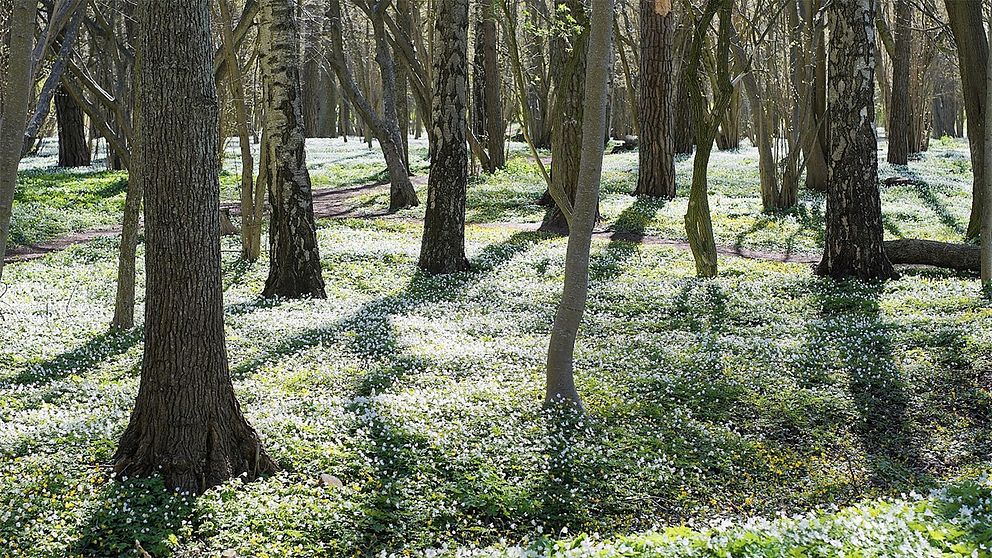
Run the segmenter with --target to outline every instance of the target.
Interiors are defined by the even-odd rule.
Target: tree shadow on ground
[[[36,387],[60,380],[72,375],[84,376],[103,363],[123,354],[143,340],[143,328],[139,327],[129,330],[110,330],[93,336],[76,348],[58,355],[48,360],[29,365],[8,379],[0,378],[0,388],[8,388],[15,385]]]
[[[941,223],[962,237],[967,233],[967,226],[959,220],[958,217],[952,214],[944,200],[940,198],[934,188],[914,171],[907,168],[902,173],[908,178],[913,181],[912,188],[926,207],[934,212]]]
[[[735,250],[740,251],[746,248],[750,237],[759,232],[790,217],[794,217],[799,227],[786,237],[784,255],[789,256],[796,252],[797,239],[804,233],[812,233],[815,245],[822,246],[825,232],[825,218],[819,204],[807,204],[800,201],[795,207],[786,210],[771,212],[762,212],[749,228],[737,234],[734,243]]]
[[[884,285],[853,282],[820,282],[814,288],[815,303],[820,315],[807,323],[809,342],[807,349],[821,355],[826,381],[844,381],[852,399],[854,416],[851,431],[864,455],[870,488],[890,492],[895,488],[906,490],[932,484],[933,478],[919,446],[921,432],[912,415],[910,387],[893,353],[892,326],[881,317],[880,300]]]

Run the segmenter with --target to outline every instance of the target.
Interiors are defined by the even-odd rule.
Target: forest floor
[[[804,193],[798,210],[773,216],[760,212],[755,151],[715,154],[710,175],[715,231],[723,247],[795,258],[796,262],[723,256],[718,279],[694,279],[692,255],[680,247],[690,160],[678,163],[679,199],[666,203],[631,198],[637,153],[607,156],[600,235],[594,244],[589,304],[577,350],[577,382],[589,414],[569,427],[542,410],[544,353],[562,278],[566,239],[532,232],[544,210],[532,202],[542,191],[540,176],[515,145],[507,172],[474,180],[469,190],[467,247],[473,271],[433,278],[416,273],[422,206],[382,218],[389,191],[362,187],[384,178],[381,157],[355,141],[316,140],[307,149],[315,187],[342,215],[318,223],[328,300],[270,301],[258,298],[268,265],[237,262],[237,237],[222,240],[228,349],[239,400],[283,472],[246,486],[234,481],[195,500],[164,491],[156,481],[111,482],[106,467],[133,404],[141,358],[141,329],[110,334],[118,238],[109,235],[6,267],[0,312],[0,549],[13,556],[118,556],[141,548],[153,555],[315,556],[467,548],[482,556],[557,546],[568,555],[774,556],[987,556],[992,537],[992,490],[985,476],[992,464],[992,309],[972,275],[925,268],[904,269],[902,279],[880,286],[824,281],[809,272],[822,243],[823,196]],[[124,173],[53,171],[46,152],[26,162],[10,241],[16,245],[38,244],[120,222]],[[912,175],[918,185],[883,187],[886,236],[960,241],[970,202],[970,164],[965,143],[948,139],[902,170],[881,165],[882,176]],[[231,149],[222,187],[225,200],[236,200],[237,161]],[[415,172],[425,174],[424,145],[415,141]],[[139,305],[143,305],[143,270],[139,265]],[[658,241],[636,243],[627,235],[644,235]]]

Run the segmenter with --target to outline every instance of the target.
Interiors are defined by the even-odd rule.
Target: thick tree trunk
[[[885,251],[891,263],[903,265],[925,265],[964,271],[980,271],[980,247],[968,244],[959,244],[917,239],[888,240],[883,243]]]
[[[85,134],[83,111],[79,106],[61,86],[55,96],[55,106],[58,125],[58,166],[66,168],[83,167],[90,165],[90,156]]]
[[[874,20],[877,5],[875,0],[852,0],[848,2],[830,4],[830,24],[829,85],[828,97],[831,146],[824,255],[817,269],[819,274],[836,278],[854,277],[863,280],[886,280],[896,276],[882,244],[883,234],[877,165],[877,140],[874,115],[874,79],[876,48]]]
[[[639,170],[635,196],[643,195],[670,199],[676,196],[674,154],[674,122],[673,59],[675,14],[670,0],[655,0],[641,2],[641,42],[638,119],[640,131],[639,143]]]
[[[989,44],[983,30],[982,3],[972,0],[945,0],[950,26],[956,42],[968,129],[967,134],[969,140],[974,180],[973,185],[973,198],[970,218],[966,237],[975,239],[980,233],[985,184],[984,167],[985,150],[984,146],[985,106],[986,85],[984,80],[989,52]]]
[[[603,163],[603,148],[601,139],[606,132],[608,65],[610,55],[613,12],[613,0],[592,0],[592,13],[588,55],[589,61],[584,76],[585,88],[583,117],[583,137],[578,188],[565,261],[565,280],[560,304],[556,313],[548,349],[546,405],[570,404],[581,408],[581,400],[575,386],[573,373],[575,344],[587,298],[591,238],[597,215],[600,182]]]
[[[908,164],[909,144],[909,132],[912,110],[910,106],[910,54],[912,46],[911,42],[912,4],[910,0],[895,0],[896,22],[896,31],[892,69],[893,75],[889,117],[887,133],[888,139],[888,162],[897,165],[904,165]]]
[[[553,108],[551,190],[562,193],[569,203],[574,206],[582,144],[582,130],[585,76],[589,19],[583,0],[556,0],[555,17],[570,16],[572,36],[568,37],[556,35],[552,42],[551,56],[554,85],[554,104]],[[541,226],[542,230],[562,231],[568,229],[567,218],[556,202],[549,207]]]
[[[213,75],[213,52],[208,0],[161,0],[139,4],[137,15],[139,31],[135,49],[140,58],[135,85],[138,123],[135,160],[145,192],[147,302],[145,318],[145,342],[140,384],[135,407],[113,460],[117,477],[161,475],[168,487],[196,493],[243,474],[248,480],[276,469],[240,410],[229,375],[224,332],[219,233],[220,222],[217,150],[218,103]]]
[[[427,205],[421,251],[418,266],[429,274],[444,274],[467,270],[470,265],[465,255],[465,209],[468,174],[467,122],[468,66],[467,54],[468,0],[440,0],[438,4],[437,21],[435,28],[433,62],[434,85],[433,90],[433,126],[430,133],[431,155]]]
[[[11,13],[8,50],[9,55],[3,98],[3,112],[0,116],[0,277],[2,277],[15,186],[17,181],[17,170],[21,156],[29,100],[32,83],[31,53],[33,42],[37,3],[33,1],[27,2],[15,2]]]
[[[269,231],[270,253],[269,273],[262,295],[266,297],[300,298],[304,297],[325,298],[325,293],[316,234],[310,178],[305,162],[305,135],[303,127],[300,88],[299,34],[295,13],[295,0],[261,0],[259,18],[260,53],[259,58],[264,88],[265,126],[264,158],[266,165],[259,170],[268,189],[271,218]]]
[[[980,239],[981,249],[981,279],[983,288],[987,293],[992,294],[992,256],[992,203],[987,202],[992,199],[992,181],[987,180],[984,186],[984,190],[986,203],[982,207],[982,218]],[[984,160],[985,166],[985,178],[992,178],[992,153],[987,152],[992,148],[992,111],[986,110],[985,135],[984,139],[986,152]],[[992,107],[992,56],[987,61],[986,94],[986,107]],[[992,15],[988,16],[987,22],[989,26],[988,37],[992,44]]]

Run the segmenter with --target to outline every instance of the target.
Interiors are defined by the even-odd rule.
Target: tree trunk
[[[300,88],[300,69],[298,25],[295,16],[295,0],[261,0],[259,18],[260,63],[264,89],[263,105],[265,110],[265,166],[260,172],[268,189],[271,218],[269,231],[270,253],[269,273],[262,296],[294,298],[310,297],[325,298],[314,216],[310,177],[305,162],[305,135],[303,127]]]
[[[641,1],[641,43],[638,118],[640,132],[639,141],[639,162],[638,181],[634,194],[672,199],[676,194],[674,155],[674,111],[673,70],[674,14],[671,0]]]
[[[506,167],[505,148],[505,123],[503,117],[503,106],[500,68],[498,59],[496,9],[494,2],[490,2],[481,7],[483,12],[480,26],[481,34],[482,58],[484,83],[483,90],[483,110],[485,117],[489,167],[485,170],[490,173]]]
[[[139,4],[137,15],[139,31],[135,49],[140,58],[135,83],[138,128],[134,166],[139,169],[145,195],[147,301],[145,317],[145,342],[140,385],[134,410],[113,459],[117,477],[161,475],[168,487],[196,494],[242,474],[249,480],[276,469],[240,410],[229,374],[225,342],[220,259],[219,179],[216,164],[218,105],[213,73],[213,55],[209,0],[161,0]]]
[[[909,144],[909,130],[912,111],[910,104],[910,53],[912,46],[911,27],[913,7],[910,0],[895,0],[896,22],[896,31],[892,69],[893,74],[888,131],[888,162],[895,165],[904,165],[908,164]]]
[[[877,165],[877,140],[874,115],[874,79],[876,48],[874,21],[876,10],[876,0],[853,0],[845,3],[832,3],[829,10],[830,26],[829,83],[828,97],[831,146],[827,200],[825,247],[823,257],[817,269],[818,274],[835,278],[853,277],[863,280],[886,280],[896,276],[882,244],[883,234]]]
[[[989,54],[989,44],[984,34],[982,12],[982,3],[971,0],[944,0],[951,29],[956,42],[968,129],[967,134],[969,140],[974,181],[973,186],[973,196],[970,219],[966,236],[975,239],[980,233],[985,184],[984,165],[985,149],[984,145],[985,107],[986,86],[984,78]]]
[[[539,79],[527,79],[527,96],[530,118],[530,135],[535,147],[547,149],[551,147],[551,124],[549,104],[550,82],[548,78],[548,66],[545,55],[547,38],[540,31],[549,19],[546,0],[526,0],[528,22],[526,35],[528,40],[526,50],[530,73]]]
[[[467,270],[469,266],[465,253],[465,208],[468,177],[467,118],[468,73],[467,46],[468,14],[468,0],[441,0],[438,4],[437,20],[435,29],[433,63],[434,84],[433,91],[433,126],[430,131],[431,159],[428,187],[428,196],[419,268],[430,274],[444,274]]]
[[[393,57],[396,62],[396,108],[399,131],[402,143],[404,167],[411,176],[410,167],[409,144],[410,110],[408,98],[410,80],[409,75],[411,71],[409,65],[400,54],[396,53]],[[407,35],[411,35],[412,27],[411,8],[409,0],[396,0],[397,23]]]
[[[85,134],[83,111],[61,86],[55,96],[55,107],[58,126],[58,166],[66,168],[85,167],[90,165],[90,156]]]
[[[981,278],[983,289],[988,293],[992,294],[992,203],[985,203],[982,208],[982,219],[980,243],[981,247]],[[984,146],[986,150],[984,162],[985,166],[985,178],[992,178],[992,154],[987,151],[992,148],[992,111],[986,110]],[[992,57],[987,59],[986,86],[986,107],[992,106]],[[984,186],[985,200],[992,200],[992,180],[986,180]],[[988,16],[987,22],[989,26],[989,40],[992,45],[992,15]]]
[[[555,18],[569,16],[571,36],[567,37],[556,34],[552,42],[551,56],[554,85],[554,99],[552,137],[552,162],[550,190],[561,193],[569,203],[574,206],[582,144],[582,131],[585,76],[589,19],[583,0],[556,0]],[[565,214],[556,203],[550,206],[543,219],[541,230],[559,231],[569,229]]]
[[[587,301],[591,237],[597,216],[600,182],[603,163],[603,148],[601,139],[606,132],[608,61],[610,57],[613,10],[613,0],[592,0],[591,26],[589,36],[588,64],[583,75],[585,86],[583,120],[583,140],[574,215],[572,219],[565,264],[565,278],[561,301],[556,313],[548,349],[546,405],[569,404],[581,408],[581,400],[575,386],[573,373],[575,341]]]
[[[138,241],[139,224],[143,193],[140,175],[141,169],[137,168],[129,172],[128,184],[125,198],[119,256],[114,314],[111,324],[111,328],[118,329],[130,329],[134,327],[136,249]]]
[[[28,106],[32,84],[31,52],[33,41],[37,2],[15,2],[10,17],[10,26],[8,50],[9,56],[3,98],[3,112],[0,116],[0,277],[2,277],[15,186],[17,181],[17,170],[21,156]]]
[[[960,271],[980,271],[980,247],[968,244],[959,244],[926,240],[910,239],[888,240],[883,243],[886,254],[891,263],[903,265],[924,265],[952,269]]]

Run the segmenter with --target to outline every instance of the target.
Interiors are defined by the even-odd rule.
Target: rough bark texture
[[[549,148],[551,144],[551,125],[549,101],[550,83],[548,76],[548,66],[545,54],[547,40],[540,31],[549,17],[546,0],[526,0],[528,23],[526,54],[529,75],[539,78],[527,80],[527,100],[529,107],[530,136],[536,148]]]
[[[83,114],[81,107],[75,102],[64,88],[60,87],[55,96],[55,107],[58,126],[58,166],[69,168],[90,166],[90,155],[86,139]]]
[[[11,15],[11,22],[9,35],[9,57],[3,97],[4,101],[3,111],[0,117],[0,277],[2,277],[3,264],[9,230],[14,192],[17,176],[17,170],[20,159],[26,122],[26,115],[31,86],[31,70],[30,53],[32,49],[37,2],[15,2]]]
[[[991,294],[992,282],[992,203],[987,202],[982,207],[982,219],[980,235],[981,255],[981,282],[986,292]],[[985,177],[992,177],[992,153],[987,153],[992,146],[992,111],[986,110],[985,135],[984,139],[986,152],[984,161],[985,167]],[[992,106],[992,60],[987,60],[986,92],[986,107]],[[984,186],[985,200],[992,200],[992,182],[987,182]],[[989,26],[988,37],[992,42],[992,13],[988,19]]]
[[[111,328],[126,329],[134,327],[135,286],[136,266],[136,251],[138,240],[140,213],[143,194],[142,190],[142,183],[139,177],[140,169],[136,168],[129,172],[129,177],[125,200],[119,256],[114,315],[111,324]]]
[[[832,3],[829,11],[830,27],[828,114],[830,129],[829,185],[827,195],[826,228],[824,255],[817,269],[819,274],[836,278],[854,277],[863,280],[883,280],[895,277],[895,273],[882,245],[883,232],[877,166],[877,141],[874,113],[874,79],[876,48],[874,21],[877,6],[875,0],[853,0],[849,2]]]
[[[580,398],[575,387],[573,372],[573,359],[575,342],[587,300],[590,250],[591,238],[597,215],[600,182],[603,162],[603,147],[601,139],[606,132],[608,65],[610,56],[613,13],[613,0],[593,0],[588,56],[589,63],[583,76],[585,84],[583,120],[583,139],[574,216],[566,254],[565,277],[561,300],[555,317],[548,349],[546,405],[565,403],[581,406]]]
[[[265,117],[264,166],[260,170],[268,189],[271,216],[269,232],[270,252],[270,269],[263,293],[264,297],[302,298],[306,297],[325,298],[316,233],[310,178],[305,162],[305,134],[303,126],[300,87],[299,35],[294,0],[262,0],[260,4],[259,23],[260,50],[259,59],[264,87],[263,102]]]
[[[634,195],[644,195],[671,199],[676,196],[674,153],[674,106],[673,76],[674,14],[671,0],[646,0],[641,2],[641,44],[638,119],[640,129],[639,144],[639,169],[638,180]]]
[[[581,154],[585,76],[589,19],[583,0],[556,0],[555,17],[567,14],[574,20],[572,34],[565,36],[558,34],[552,41],[551,61],[554,90],[554,105],[553,109],[551,189],[563,193],[570,204],[574,205]],[[542,230],[568,230],[567,217],[556,204],[551,204],[542,223]]]
[[[911,114],[910,101],[910,68],[912,5],[910,0],[895,0],[896,22],[896,32],[892,65],[892,79],[891,100],[889,104],[889,123],[887,131],[888,143],[887,161],[892,164],[903,165],[908,164],[909,144],[909,130]]]
[[[440,0],[434,39],[433,68],[434,82],[432,107],[434,124],[430,131],[431,157],[427,204],[422,245],[419,261],[419,268],[431,274],[443,274],[466,270],[470,267],[465,254],[465,208],[468,177],[467,116],[468,76],[467,48],[468,0]]]
[[[985,36],[982,23],[982,2],[971,0],[945,0],[950,26],[956,43],[968,126],[968,133],[974,178],[973,187],[973,199],[967,237],[974,238],[979,235],[984,197],[984,156],[985,97],[986,93],[985,75],[989,51],[989,43]]]
[[[216,131],[218,124],[218,104],[212,69],[213,53],[208,0],[162,0],[140,4],[137,13],[139,32],[136,48],[139,58],[136,80],[139,128],[135,160],[145,192],[147,304],[145,318],[145,346],[136,404],[113,461],[118,477],[161,475],[169,487],[196,493],[243,474],[250,479],[275,470],[253,429],[242,416],[229,375],[224,333],[219,234],[220,221]]]

